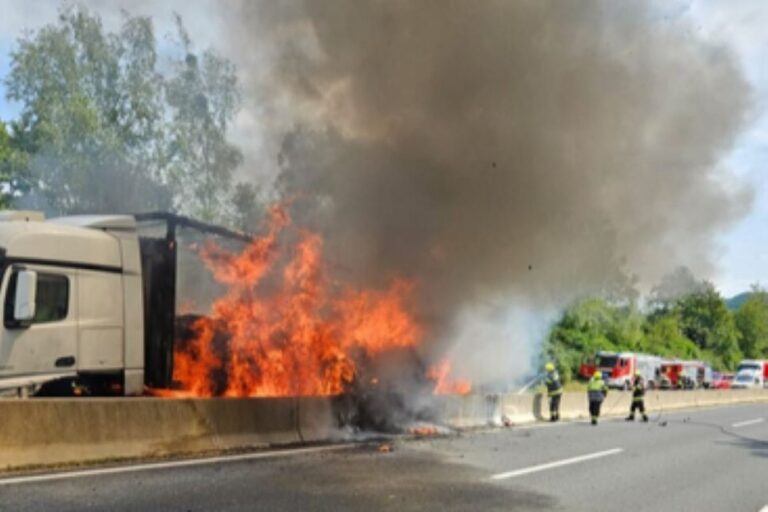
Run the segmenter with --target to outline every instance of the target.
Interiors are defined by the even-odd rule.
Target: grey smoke
[[[400,274],[418,280],[421,317],[432,327],[435,340],[454,339],[461,330],[458,319],[472,311],[488,325],[503,326],[511,303],[552,309],[583,293],[622,293],[636,285],[649,284],[681,264],[704,276],[711,274],[718,249],[714,237],[748,210],[752,196],[720,163],[749,118],[752,98],[740,68],[729,49],[703,40],[683,24],[656,17],[652,3],[634,1],[417,1],[295,1],[242,3],[230,19],[229,44],[240,53],[241,69],[261,123],[279,143],[279,193],[293,199],[294,218],[322,233],[336,274],[362,284],[379,285]],[[476,353],[495,336],[485,333],[459,350],[459,355]],[[518,340],[504,350],[525,345]],[[497,329],[499,339],[510,337]]]

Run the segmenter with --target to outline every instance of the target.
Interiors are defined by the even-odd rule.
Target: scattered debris
[[[420,426],[414,426],[409,429],[410,433],[416,436],[432,436],[438,434],[438,429],[433,426],[423,425]]]

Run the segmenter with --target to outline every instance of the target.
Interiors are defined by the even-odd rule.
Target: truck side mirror
[[[14,320],[22,323],[31,321],[35,317],[36,303],[37,273],[33,271],[26,270],[22,270],[17,273],[16,286],[14,304]]]

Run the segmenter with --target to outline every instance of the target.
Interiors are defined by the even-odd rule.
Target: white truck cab
[[[140,394],[144,385],[144,356],[141,260],[135,217],[122,215],[66,217],[46,221],[41,214],[30,212],[3,212],[0,216],[0,295],[4,304],[2,329],[0,333],[0,392],[26,394],[35,392],[43,385],[56,381],[72,383],[75,377],[90,380],[94,385],[109,386],[118,394]]]

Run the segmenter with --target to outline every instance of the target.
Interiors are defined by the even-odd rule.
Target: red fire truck
[[[660,387],[663,389],[685,389],[708,388],[712,385],[713,377],[711,367],[706,362],[689,360],[668,360],[661,363],[661,372]]]
[[[630,389],[635,372],[640,372],[648,387],[655,388],[659,384],[660,370],[662,360],[658,356],[629,352],[615,352],[599,351],[594,358],[581,364],[579,374],[584,378],[590,378],[598,368],[603,374],[604,380],[609,387],[624,389]]]

